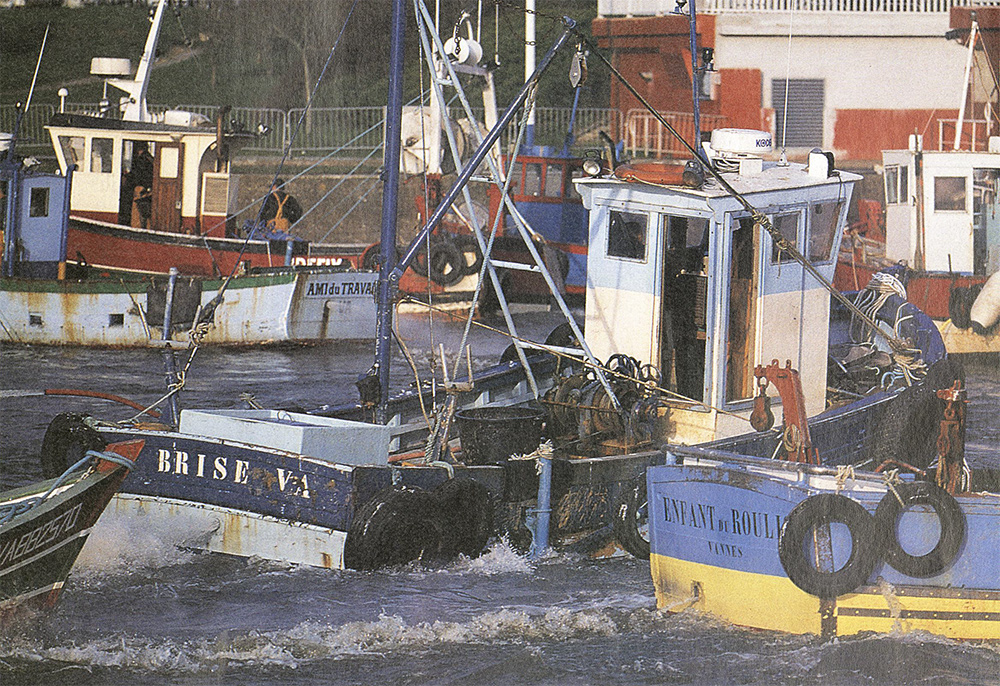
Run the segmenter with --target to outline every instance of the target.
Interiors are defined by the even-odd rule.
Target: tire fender
[[[935,484],[925,481],[903,482],[895,486],[895,493],[890,490],[880,501],[875,514],[875,523],[881,538],[881,546],[887,563],[894,569],[910,577],[925,578],[937,575],[946,569],[958,555],[965,537],[966,525],[964,514],[954,497]],[[905,509],[914,505],[926,505],[932,508],[940,523],[940,537],[934,548],[923,555],[911,555],[902,548],[898,535],[898,522]]]
[[[832,599],[851,592],[867,581],[875,567],[878,558],[876,553],[878,541],[874,521],[862,505],[847,497],[839,494],[825,493],[808,498],[794,507],[782,524],[778,546],[779,558],[790,580],[803,591],[823,599]],[[807,557],[805,550],[806,537],[811,535],[815,526],[836,523],[846,524],[852,538],[852,547],[849,559],[840,569],[830,572],[818,570]]]

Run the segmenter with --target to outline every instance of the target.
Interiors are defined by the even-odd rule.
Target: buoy
[[[986,282],[973,303],[970,312],[971,325],[974,332],[982,336],[1000,320],[1000,272],[995,272]]]

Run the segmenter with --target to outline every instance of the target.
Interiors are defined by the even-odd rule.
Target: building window
[[[49,193],[50,189],[47,187],[35,187],[30,190],[29,217],[47,217],[49,214]]]
[[[772,224],[779,232],[791,245],[797,249],[799,248],[798,237],[799,213],[777,215],[772,218]],[[789,253],[780,251],[778,247],[772,240],[772,247],[771,262],[774,263],[790,261],[794,259]]]
[[[98,138],[94,137],[91,142],[91,164],[90,171],[96,173],[112,173],[112,168],[113,140],[108,138]]]
[[[786,79],[773,79],[771,83],[772,91],[772,104],[775,114],[775,141],[783,147],[815,147],[823,145],[824,123],[824,79],[787,79],[787,109],[786,105]]]
[[[825,262],[832,259],[832,251],[843,203],[835,202],[822,203],[811,206],[809,214],[808,257],[811,262]]]
[[[644,214],[622,212],[610,210],[608,237],[607,256],[638,260],[645,260],[648,228],[648,217]]]
[[[886,205],[901,204],[905,204],[909,202],[908,193],[908,166],[890,165],[885,167],[884,177],[885,181],[886,201]]]
[[[966,211],[966,177],[934,177],[934,211],[955,211],[962,212]]]

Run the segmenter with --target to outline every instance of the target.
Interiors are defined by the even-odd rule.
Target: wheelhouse
[[[611,177],[580,180],[577,184],[590,215],[590,245],[588,253],[585,336],[594,354],[602,360],[615,353],[626,354],[660,369],[663,385],[679,396],[670,402],[669,434],[675,442],[694,443],[744,432],[752,404],[755,366],[788,359],[800,371],[807,410],[812,415],[825,409],[830,293],[786,253],[777,249],[770,235],[754,222],[744,206],[714,182],[696,188],[624,182]],[[727,181],[770,221],[827,279],[831,279],[856,175],[833,171],[828,155],[813,152],[810,167],[763,162],[740,165],[724,175]]]

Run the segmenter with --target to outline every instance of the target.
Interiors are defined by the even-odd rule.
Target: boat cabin
[[[789,360],[800,373],[809,415],[825,409],[830,293],[785,252],[777,250],[769,234],[755,223],[743,205],[712,179],[697,187],[624,181],[613,177],[580,179],[576,184],[590,213],[590,245],[588,254],[585,334],[589,346],[599,360],[620,352],[659,368],[663,386],[683,396],[669,402],[670,441],[692,443],[746,432],[747,423],[730,415],[749,416],[755,391],[754,366]],[[843,226],[857,175],[834,171],[830,155],[812,152],[809,166],[769,162],[745,156],[715,162],[727,181],[770,221],[828,279],[832,279]]]
[[[250,139],[252,135],[222,130],[222,121],[212,122],[202,115],[173,110],[165,113],[160,122],[140,122],[77,114],[56,114],[47,126],[59,165],[64,174],[72,164],[77,168],[71,196],[71,213],[82,218],[152,230],[224,236],[233,192],[230,180],[230,153],[240,140]]]
[[[901,261],[918,270],[988,275],[1000,270],[1000,137],[991,137],[988,151],[922,151],[921,136],[910,135],[910,150],[883,151],[886,210],[886,259]]]
[[[0,234],[3,246],[3,276],[42,279],[64,278],[67,235],[67,206],[72,172],[64,176],[55,174],[36,172],[23,166],[20,161],[3,159],[0,163],[0,198],[4,199],[0,218]]]

